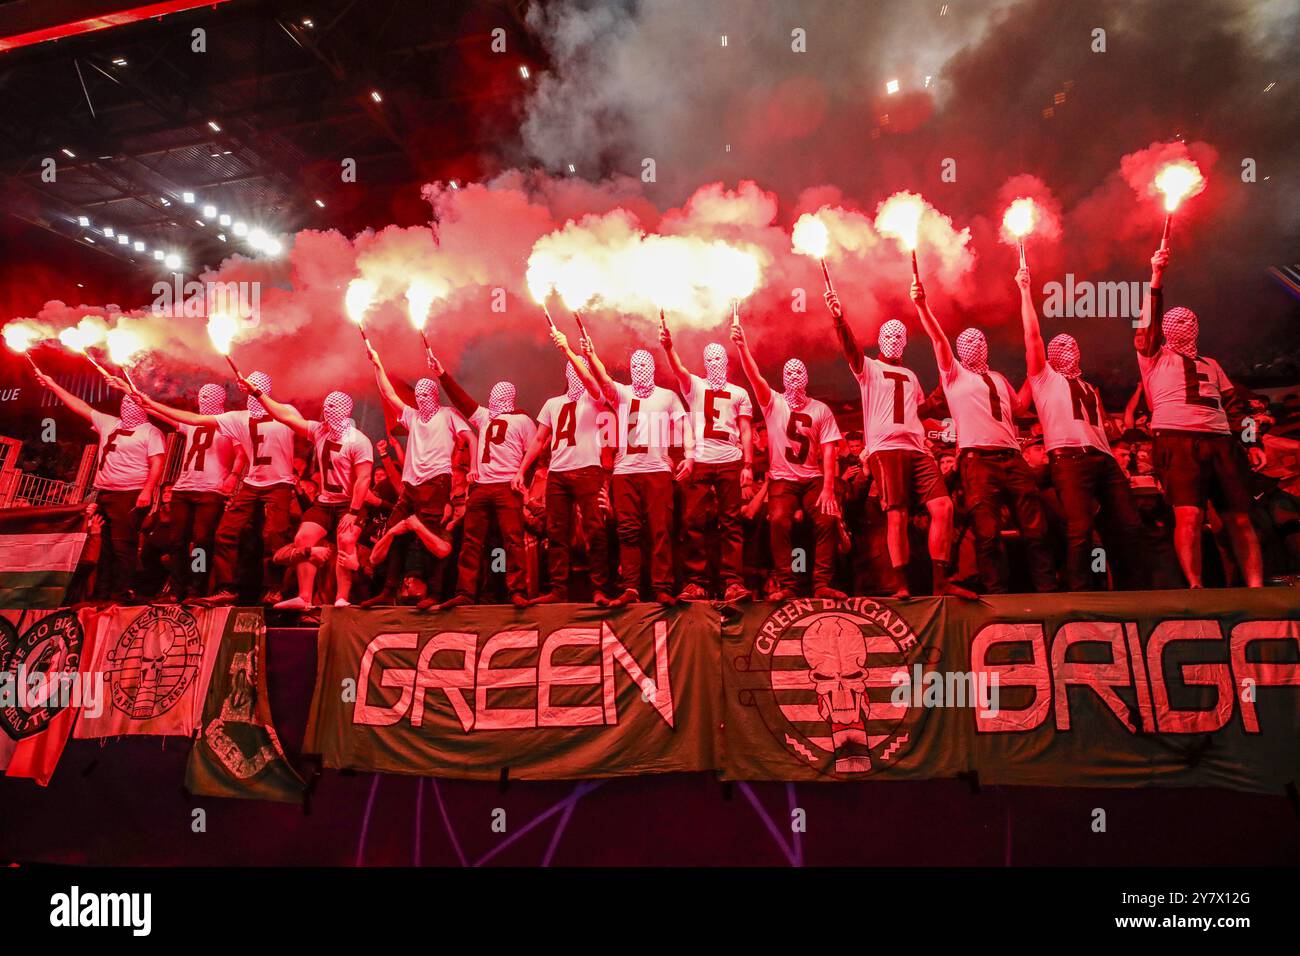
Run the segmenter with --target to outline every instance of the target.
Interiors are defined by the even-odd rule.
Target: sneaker
[[[362,608],[368,608],[380,606],[395,606],[397,603],[395,593],[387,591],[381,591],[381,592],[361,602],[358,606]],[[423,602],[418,606],[423,607]]]
[[[847,598],[847,593],[828,586],[815,588],[813,598],[833,600],[841,600]]]
[[[727,587],[723,599],[725,603],[737,603],[751,600],[753,596],[751,591],[743,585],[738,583],[733,583]]]
[[[678,599],[670,592],[665,590],[656,592],[655,597],[655,602],[665,606],[674,606],[678,603]]]
[[[786,589],[778,589],[770,594],[766,600],[776,602],[784,602],[792,600],[797,597],[796,593],[792,590]]]
[[[704,588],[697,584],[691,583],[684,587],[676,598],[681,601],[704,601],[709,600],[709,595]]]
[[[310,603],[299,596],[295,596],[290,598],[279,601],[272,606],[276,610],[305,610],[313,606]]]
[[[268,589],[261,598],[260,603],[264,605],[273,605],[282,600],[282,593],[277,589]]]
[[[213,607],[234,605],[238,600],[238,595],[229,589],[221,590],[209,596],[197,599],[193,602],[198,606],[207,607]]]
[[[341,608],[354,606],[349,600],[340,597],[336,599],[333,606],[336,608]]]
[[[606,606],[614,608],[623,607],[635,602],[639,602],[639,595],[636,589],[628,588],[616,597],[609,600]]]

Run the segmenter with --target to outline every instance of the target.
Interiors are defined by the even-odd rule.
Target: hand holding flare
[[[821,267],[827,292],[835,292],[826,261],[829,245],[829,231],[820,218],[812,214],[804,214],[796,222],[792,232],[792,248],[794,252],[818,259]]]
[[[356,324],[364,342],[369,346],[369,340],[364,327],[364,316],[373,303],[377,290],[375,283],[365,279],[358,278],[349,282],[345,296],[345,307],[349,320]]]
[[[39,336],[35,329],[22,323],[12,323],[4,327],[3,334],[7,346],[13,351],[24,356],[38,376],[43,374],[30,355],[29,350],[36,343]]]
[[[1197,194],[1204,189],[1205,180],[1198,166],[1190,160],[1178,160],[1169,163],[1162,167],[1155,177],[1153,185],[1155,190],[1163,195],[1166,214],[1162,235],[1161,250],[1168,250],[1172,216],[1184,199]]]
[[[1021,269],[1026,269],[1025,240],[1035,227],[1038,215],[1036,206],[1032,198],[1017,198],[1008,207],[1003,217],[1002,226],[1005,235],[1018,245]]]
[[[912,268],[914,279],[919,278],[916,252],[919,239],[919,227],[926,201],[919,195],[904,191],[890,197],[880,204],[875,221],[875,229],[881,234],[895,238],[903,249],[910,251]]]

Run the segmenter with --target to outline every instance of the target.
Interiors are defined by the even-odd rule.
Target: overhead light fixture
[[[76,158],[76,154],[71,150],[65,147],[61,149],[64,154],[70,158]]]
[[[217,210],[215,206],[210,204],[207,204],[202,207],[202,213],[205,218],[211,219],[217,217]]]
[[[568,164],[568,170],[571,174],[576,173],[576,169],[574,164]]]
[[[137,240],[133,244],[133,249],[138,252],[142,252],[145,251],[145,242]]]
[[[198,226],[202,227],[206,227],[206,222],[200,219],[195,219],[194,221]]]
[[[181,266],[181,258],[175,253],[169,253],[164,256],[163,262],[165,266],[170,269],[179,269]]]
[[[451,180],[449,183],[450,188],[454,190],[458,190],[460,188],[458,180]]]
[[[95,244],[95,240],[92,237],[86,236],[81,237],[87,242],[91,244]]]
[[[303,26],[309,29],[314,28],[314,21],[310,18],[304,18],[301,22]]]
[[[158,261],[162,261],[164,258],[164,253],[160,250],[155,249],[152,254],[153,258]]]
[[[227,214],[221,214],[218,218],[219,224],[223,226],[227,226],[231,225],[231,217]]]
[[[214,120],[210,120],[206,123],[212,131],[217,132],[221,132],[221,128],[219,124]]]
[[[241,237],[248,233],[248,227],[243,221],[237,221],[233,224],[232,231],[236,236]]]
[[[899,82],[897,79],[893,79],[886,82],[886,92],[890,95],[897,93],[900,88]]]
[[[523,80],[528,80],[530,77],[530,73],[529,68],[525,65],[521,65],[519,68],[519,74]]]
[[[113,65],[120,67],[125,67],[128,63],[125,57],[116,57],[111,61]]]
[[[223,242],[227,242],[227,238],[225,233],[218,233],[217,236],[218,239]]]
[[[89,226],[90,224],[89,218],[85,216],[80,216],[77,221],[79,226],[84,228]]]
[[[129,239],[128,235],[119,233],[116,238],[119,245],[125,245],[129,244]]]
[[[321,199],[317,198],[314,203],[321,208],[325,208],[325,203]]]
[[[378,103],[382,102],[382,96],[378,90],[370,90],[370,96],[373,101]]]
[[[269,237],[263,245],[263,250],[267,255],[274,256],[280,255],[283,250],[282,243],[277,239]]]
[[[160,197],[160,202],[165,206],[169,206],[171,205],[170,201],[166,196]]]
[[[113,238],[115,233],[113,227],[109,226],[105,226],[103,229],[103,233],[105,237],[109,238]]]
[[[182,201],[186,204],[193,204],[195,197],[194,193],[188,191],[182,192]]]
[[[248,233],[247,240],[249,245],[256,249],[260,249],[268,239],[267,233],[260,228],[255,228]]]

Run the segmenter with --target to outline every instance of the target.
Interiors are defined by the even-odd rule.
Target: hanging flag
[[[0,607],[54,609],[63,603],[66,590],[72,580],[86,540],[84,504],[43,508],[0,508]]]

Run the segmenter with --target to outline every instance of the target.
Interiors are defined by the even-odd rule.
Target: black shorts
[[[310,522],[322,526],[326,531],[327,535],[333,535],[341,518],[349,512],[350,506],[347,502],[334,504],[315,501],[302,516],[302,523]]]
[[[867,460],[868,468],[878,488],[881,508],[886,510],[897,508],[910,509],[915,504],[922,504],[935,499],[948,496],[948,490],[933,456],[925,451],[901,450],[880,450],[869,455]]]
[[[1175,507],[1193,506],[1203,508],[1208,497],[1219,511],[1248,512],[1252,506],[1247,467],[1241,450],[1231,435],[1184,432],[1156,432],[1154,446],[1155,466],[1170,504]]]

